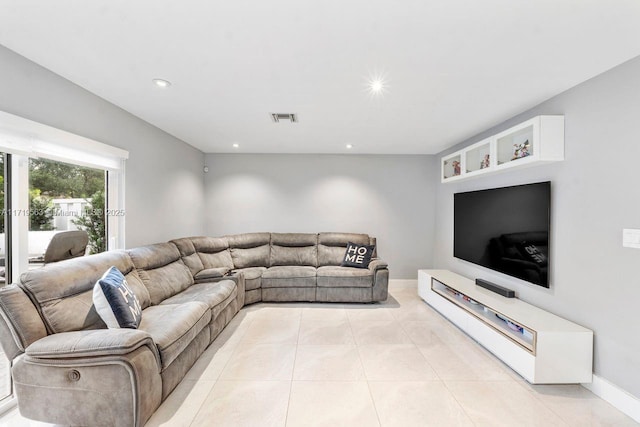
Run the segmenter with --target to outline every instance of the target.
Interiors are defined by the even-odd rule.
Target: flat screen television
[[[454,257],[545,287],[549,288],[549,274],[550,182],[538,183],[459,193],[454,194]]]

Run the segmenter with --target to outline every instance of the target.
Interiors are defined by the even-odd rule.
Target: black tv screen
[[[549,259],[550,203],[550,181],[531,184],[459,193],[454,194],[454,257],[512,276],[540,286],[549,287]]]

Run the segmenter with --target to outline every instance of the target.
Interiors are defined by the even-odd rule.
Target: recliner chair
[[[48,245],[44,255],[44,263],[46,264],[60,261],[85,255],[87,244],[88,246],[88,236],[87,231],[79,230],[56,233]]]

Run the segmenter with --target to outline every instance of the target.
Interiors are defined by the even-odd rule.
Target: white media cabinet
[[[577,383],[590,383],[592,379],[593,333],[588,329],[515,298],[507,298],[475,285],[475,281],[446,270],[418,270],[418,294],[424,300],[467,334],[499,358],[532,384]]]

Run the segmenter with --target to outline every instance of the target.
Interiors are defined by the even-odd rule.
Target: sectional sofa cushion
[[[106,326],[95,309],[93,302],[93,288],[96,282],[110,266],[114,266],[123,273],[143,308],[149,305],[150,297],[145,287],[142,283],[130,259],[125,251],[110,251],[86,257],[76,258],[59,263],[48,264],[41,268],[28,271],[21,275],[20,287],[34,303],[44,322],[48,333],[57,333],[82,330],[106,328]]]
[[[226,237],[230,248],[233,265],[236,269],[241,269],[251,267],[270,266],[270,249],[271,233],[247,233]]]
[[[228,312],[227,315],[229,314],[227,307],[231,305],[235,301],[237,300],[238,292],[238,288],[233,281],[234,285],[233,288],[229,294],[228,294],[227,298],[221,301],[212,308],[212,319],[217,319],[225,310]],[[235,311],[231,313],[235,314],[238,310],[234,309]]]
[[[160,243],[152,245],[135,248],[128,251],[141,279],[148,290],[152,304],[157,305],[162,301],[182,291],[194,283],[194,280],[190,270],[183,262],[178,248],[173,243]]]
[[[192,238],[193,244],[201,260],[204,269],[207,269],[217,267],[226,267],[230,269],[234,268],[234,266],[229,247],[229,244],[227,239],[223,237],[203,237],[205,236]]]
[[[208,305],[202,302],[192,301],[179,304],[166,304],[149,307],[143,311],[143,316],[139,329],[150,334],[157,347],[160,357],[162,370],[166,369],[187,347],[194,339],[210,322],[212,313]]]
[[[317,266],[317,234],[299,233],[271,233],[270,266]]]
[[[108,328],[124,328],[137,329],[141,320],[142,309],[137,298],[127,283],[126,279],[116,267],[111,267],[96,283],[93,290],[93,301],[99,315],[106,324]]]
[[[290,247],[275,245],[271,245],[270,262],[270,266],[310,266],[317,267],[317,246],[294,247]]]
[[[189,269],[194,276],[198,272],[205,268],[203,264],[191,238],[181,238],[169,241],[176,246],[179,251],[181,256],[184,263]]]
[[[238,249],[231,249],[231,252],[234,265],[237,268],[242,268],[266,266],[269,266],[269,245],[265,244],[254,248]]]
[[[374,271],[367,269],[349,267],[329,266],[318,267],[317,274],[317,287],[373,287]]]
[[[228,279],[216,282],[206,282],[192,285],[184,291],[169,298],[161,302],[161,305],[166,304],[181,304],[186,302],[195,301],[204,302],[211,309],[228,299],[236,289],[236,285],[234,281]]]
[[[7,332],[3,335],[0,331],[0,338],[2,341],[2,347],[8,360],[12,360],[23,352],[30,345],[38,340],[47,336],[45,325],[31,300],[19,286],[13,284],[0,287],[0,330]]]
[[[262,273],[262,288],[301,287],[316,287],[316,268],[309,266],[274,266],[276,267],[271,267]]]

